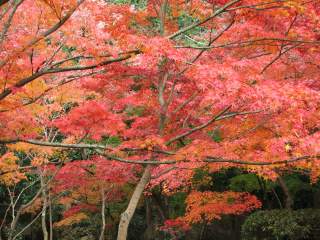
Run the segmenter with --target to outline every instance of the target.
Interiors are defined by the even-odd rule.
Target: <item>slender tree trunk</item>
[[[200,234],[199,239],[199,240],[203,240],[207,226],[207,221],[204,221],[204,223],[202,225]]]
[[[102,224],[101,227],[101,231],[100,235],[99,240],[104,240],[105,238],[105,228],[106,224],[105,217],[105,207],[106,203],[105,198],[105,191],[104,187],[101,187],[101,196],[102,200],[101,213]]]
[[[152,197],[152,200],[159,214],[159,215],[161,222],[164,222],[166,220],[166,216],[167,216],[169,215],[165,213],[164,208],[166,208],[162,206],[166,203],[162,204],[161,198],[160,197],[155,195],[154,193],[151,197]]]
[[[52,179],[53,179],[55,175],[62,166],[61,164],[59,167],[51,178],[45,182],[43,180],[42,176],[40,176],[40,180],[41,186],[40,188],[31,200],[25,204],[23,204],[19,207],[17,211],[16,210],[15,218],[13,218],[10,227],[10,232],[8,238],[8,240],[14,240],[18,238],[20,234],[21,234],[37,220],[38,216],[34,219],[18,233],[15,236],[13,235],[15,231],[18,221],[23,213],[23,211],[33,204],[38,198],[38,197],[42,196],[44,190],[45,192],[48,187],[47,186]],[[48,239],[48,233],[46,230],[47,234],[47,238],[45,239]],[[15,205],[14,203],[13,208]]]
[[[271,189],[279,205],[279,208],[282,209],[283,209],[283,207],[280,199],[277,193],[273,187],[271,188],[273,189]]]
[[[144,240],[148,240],[153,239],[152,235],[153,231],[152,212],[152,201],[150,197],[146,197],[148,198],[145,198],[146,216],[146,224],[147,226],[144,232],[144,236],[143,238]]]
[[[53,226],[52,211],[52,204],[50,192],[48,193],[49,209],[49,220],[50,230],[50,234],[49,239],[52,240],[53,240]]]
[[[41,172],[40,175],[41,175],[40,177],[42,192],[42,198],[43,202],[41,218],[41,223],[43,235],[43,240],[48,240],[49,238],[49,236],[46,224],[46,210],[48,206],[48,202],[46,189],[44,179],[44,177]]]
[[[12,220],[10,226],[10,230],[8,238],[8,240],[11,240],[13,237],[15,229],[15,227],[17,223],[17,219],[19,216],[19,211],[16,216],[15,213],[15,206],[13,197],[11,193],[10,188],[7,188],[9,193],[11,209]]]
[[[279,173],[278,180],[279,184],[284,193],[285,197],[285,208],[287,209],[291,209],[293,204],[293,200],[290,192],[284,180],[280,174]]]
[[[147,165],[144,171],[143,175],[140,180],[134,191],[127,208],[121,215],[118,231],[117,240],[126,240],[128,231],[129,224],[133,216],[140,198],[143,192],[145,187],[149,182],[151,178],[151,165]],[[164,93],[169,74],[165,73],[162,79],[160,79],[158,86],[158,98],[160,106],[159,129],[159,135],[162,136],[164,131],[166,118],[166,114],[169,102],[165,102]],[[165,24],[166,12],[168,5],[168,0],[164,0],[161,6],[159,18],[160,18],[160,34],[164,36],[165,30]]]
[[[147,228],[150,227],[151,227],[152,223],[152,207],[151,198],[149,197],[145,199],[146,209],[146,218]]]
[[[160,34],[163,36],[165,33],[165,24],[166,14],[168,2],[168,0],[164,0],[164,1],[161,6],[160,9],[159,15],[160,21]]]
[[[0,227],[0,240],[2,240],[2,229],[6,221],[9,210],[10,212],[11,205],[11,203],[7,208],[5,212],[4,216],[2,216],[2,221]]]
[[[145,187],[149,182],[151,178],[151,167],[149,164],[145,169],[143,175],[140,180],[135,189],[128,205],[127,209],[121,215],[118,231],[118,233],[117,240],[125,240],[127,239],[127,235],[129,224],[133,216],[137,206],[140,198],[143,192]]]
[[[266,187],[265,184],[264,180],[262,179],[257,175],[256,176],[257,180],[260,187],[260,190],[262,194],[263,204],[264,208],[268,209],[270,208],[270,204],[268,200]]]

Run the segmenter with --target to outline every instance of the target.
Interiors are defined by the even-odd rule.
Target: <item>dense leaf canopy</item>
[[[85,196],[92,197],[92,206],[101,201],[100,190],[111,201],[118,201],[124,193],[123,186],[139,181],[137,176],[143,171],[147,181],[140,180],[142,190],[149,192],[158,187],[167,195],[192,188],[191,180],[197,168],[208,168],[210,172],[236,166],[274,181],[282,170],[301,169],[308,171],[314,182],[320,174],[320,83],[319,79],[320,45],[320,6],[318,1],[284,0],[269,1],[263,0],[190,0],[110,1],[96,0],[13,0],[0,2],[0,143],[6,146],[0,160],[1,182],[9,187],[28,180],[27,175],[36,174],[48,182],[40,188],[35,198],[50,192],[66,204]],[[199,204],[198,198],[208,199],[194,213],[189,205],[188,223],[197,221],[202,217],[211,220],[223,214],[239,214],[260,206],[257,200],[252,196],[229,192],[224,194],[192,192],[186,202]],[[60,225],[74,221],[67,218],[77,213],[78,221],[86,217],[78,212],[86,207],[79,207],[74,211],[69,209]],[[27,164],[17,154],[23,152],[30,160]],[[70,191],[69,197],[60,198],[59,192]],[[221,205],[211,203],[217,196],[222,201]],[[235,204],[227,204],[230,196],[234,198]],[[247,204],[241,204],[245,195]]]

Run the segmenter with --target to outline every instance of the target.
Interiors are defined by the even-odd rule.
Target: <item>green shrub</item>
[[[305,239],[312,240],[320,240],[320,210],[316,209],[302,209],[300,210],[278,210],[262,211],[258,211],[250,215],[246,220],[242,226],[242,239],[245,240],[301,240]]]

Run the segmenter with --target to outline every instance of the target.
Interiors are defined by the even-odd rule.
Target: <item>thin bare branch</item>
[[[205,23],[214,18],[218,16],[227,10],[228,8],[229,7],[241,1],[242,0],[234,0],[229,2],[222,7],[220,8],[211,15],[203,20],[199,22],[193,24],[183,28],[176,32],[172,34],[167,37],[169,39],[173,39],[179,35],[188,31],[196,27]]]
[[[42,70],[37,72],[30,76],[23,79],[22,79],[16,83],[13,87],[4,89],[0,95],[0,101],[7,97],[9,95],[13,92],[12,88],[20,88],[42,76],[55,73],[60,73],[64,72],[77,71],[91,70],[100,67],[117,62],[123,61],[128,59],[132,57],[132,56],[133,55],[129,54],[121,57],[108,59],[103,61],[96,64],[85,66],[77,66],[61,68],[51,68]]]
[[[153,165],[170,164],[175,164],[181,162],[190,162],[187,160],[183,161],[169,160],[164,161],[144,160],[131,160],[125,159],[108,154],[101,150],[109,149],[103,145],[87,144],[68,144],[54,143],[44,142],[33,140],[12,140],[10,141],[0,141],[0,144],[22,142],[27,142],[34,145],[46,146],[60,148],[85,148],[96,149],[97,153],[109,159],[125,163],[134,164],[149,164]],[[199,163],[203,162],[210,163],[230,163],[244,165],[250,165],[263,166],[272,165],[287,164],[300,161],[315,159],[320,159],[320,155],[307,155],[305,156],[297,157],[284,160],[276,160],[268,162],[256,162],[232,159],[227,159],[219,157],[208,156],[204,160],[200,160]],[[170,155],[174,155],[174,153],[170,153]]]
[[[19,0],[13,7],[13,8],[10,14],[9,15],[9,16],[3,27],[2,32],[0,34],[0,45],[2,44],[10,27],[14,16],[18,8],[24,1],[25,0]]]
[[[232,106],[228,106],[214,117],[205,123],[194,128],[186,132],[175,137],[171,139],[166,142],[166,145],[170,145],[171,143],[183,138],[190,135],[195,132],[200,130],[203,129],[208,126],[212,123],[216,121],[226,113],[231,107]]]

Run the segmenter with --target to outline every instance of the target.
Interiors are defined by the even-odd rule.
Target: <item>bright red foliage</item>
[[[86,136],[95,140],[100,140],[101,136],[114,135],[120,134],[124,130],[125,126],[121,119],[118,115],[111,113],[103,104],[94,101],[90,101],[83,104],[83,105],[71,110],[68,116],[59,119],[53,124],[61,130],[61,132],[67,135],[71,135],[77,137],[81,137]]]

